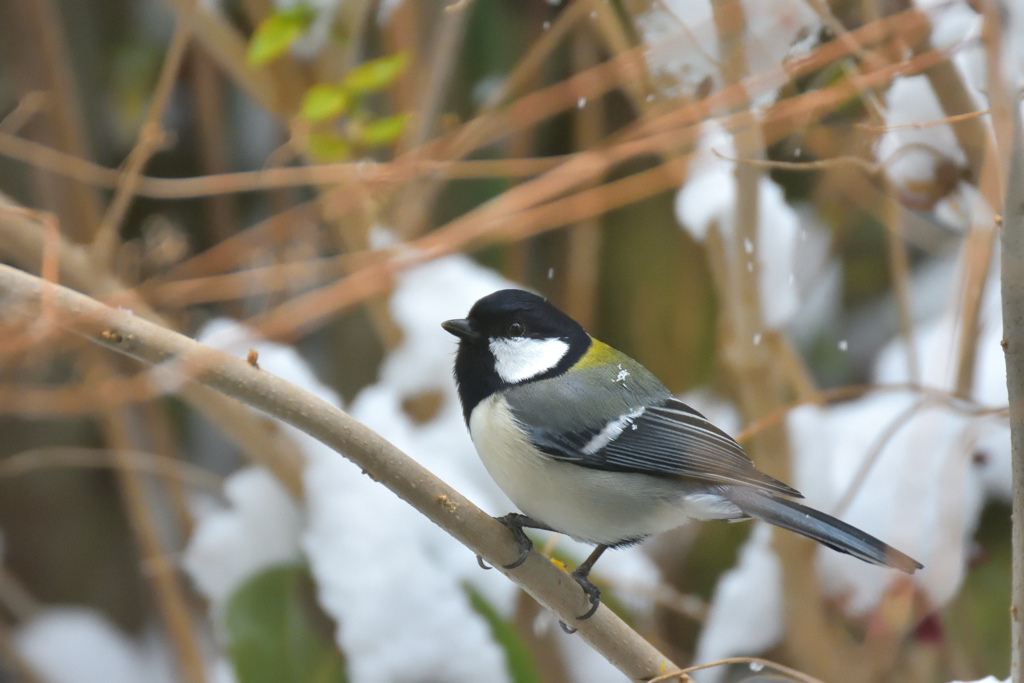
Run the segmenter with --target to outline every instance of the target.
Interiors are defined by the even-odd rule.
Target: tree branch
[[[1012,541],[1011,643],[1011,680],[1015,683],[1024,682],[1024,567],[1024,143],[1019,112],[1014,113],[1014,141],[1002,225],[1001,279],[1003,326],[1003,346],[1005,353],[1009,402],[1009,420],[1011,432],[1013,518]]]
[[[397,448],[341,410],[248,363],[202,345],[186,337],[142,319],[125,310],[113,309],[84,295],[7,266],[0,266],[0,306],[7,324],[19,325],[38,314],[43,287],[48,288],[48,301],[62,312],[60,318],[70,329],[100,345],[150,363],[162,365],[169,374],[182,367],[199,368],[194,380],[280,419],[309,434],[338,451],[469,548],[497,568],[515,561],[520,551],[504,527]],[[568,624],[578,628],[580,636],[629,678],[641,681],[679,669],[671,661],[602,605],[591,619],[580,622],[574,616],[587,610],[588,601],[568,575],[535,550],[523,565],[514,570],[500,570]]]

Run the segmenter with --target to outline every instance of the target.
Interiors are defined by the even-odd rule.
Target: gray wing
[[[791,487],[759,471],[735,440],[712,424],[701,414],[677,399],[671,398],[664,401],[628,412],[598,428],[568,433],[555,433],[543,428],[534,428],[531,433],[532,441],[537,448],[554,458],[597,469],[642,473],[660,476],[680,476],[714,483],[741,484],[801,499],[803,495]]]

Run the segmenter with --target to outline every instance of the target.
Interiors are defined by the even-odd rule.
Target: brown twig
[[[20,99],[16,107],[0,121],[0,132],[7,134],[14,135],[35,116],[47,106],[47,98],[45,92],[39,91],[32,91]]]
[[[758,671],[765,668],[778,672],[792,680],[804,683],[823,683],[823,681],[791,668],[762,658],[750,657],[732,657],[705,664],[688,667],[680,673],[691,673],[700,670],[733,664],[743,664],[754,665]],[[667,673],[652,679],[648,683],[658,683],[662,681],[668,681],[679,677],[679,673]]]
[[[942,389],[925,387],[912,383],[895,383],[891,384],[867,384],[851,385],[818,391],[778,409],[758,420],[747,425],[735,438],[740,444],[749,440],[762,431],[785,420],[788,413],[797,408],[804,405],[828,403],[856,398],[872,392],[913,392],[945,404],[958,411],[973,415],[1006,414],[1007,407],[983,406],[957,396],[951,392]]]
[[[134,534],[141,562],[145,568],[144,574],[149,581],[156,606],[178,658],[178,668],[183,678],[190,683],[206,683],[206,674],[202,656],[200,652],[185,593],[173,564],[169,562],[158,531],[156,519],[149,505],[145,483],[134,468],[128,468],[120,458],[115,458],[119,483],[128,518]],[[101,412],[101,423],[107,442],[114,450],[124,452],[134,450],[128,415],[122,409],[106,407]],[[92,367],[88,382],[97,379],[102,381],[115,371],[94,348],[90,360]]]
[[[1019,113],[1013,116],[1013,143],[1006,198],[1004,203],[1001,236],[1001,289],[1003,324],[1003,346],[1006,364],[1010,422],[1012,463],[1011,480],[1013,521],[1012,530],[1012,580],[1010,614],[1011,628],[1011,680],[1015,683],[1024,682],[1024,139]]]
[[[894,125],[877,125],[862,123],[854,123],[855,126],[869,132],[885,132],[897,130],[912,129],[920,129],[959,122],[968,120],[989,114],[990,110],[986,110],[971,112],[950,116],[940,119],[924,122]]]
[[[294,444],[243,407],[199,385],[186,385],[182,390],[183,397],[238,445],[247,457],[271,471],[288,491],[298,499],[302,496],[301,469],[303,461]],[[86,248],[72,245],[61,238],[58,249],[61,277],[63,282],[80,291],[126,306],[148,319],[163,323],[163,319],[109,273],[97,269]],[[0,250],[28,269],[39,270],[46,237],[44,226],[29,217],[0,211]],[[0,207],[16,207],[12,200],[0,193]],[[138,386],[135,390],[152,395],[153,387]],[[109,400],[119,399],[122,394],[114,393]]]
[[[11,49],[9,56],[15,59],[14,73],[28,79],[27,87],[45,91],[44,116],[36,121],[48,130],[53,146],[69,154],[88,158],[91,154],[85,114],[69,52],[64,23],[59,4],[53,0],[39,0],[38,2],[9,4],[6,8],[8,26]],[[99,198],[94,189],[77,182],[39,178],[37,186],[50,196],[45,206],[58,214],[69,237],[76,241],[87,241],[101,220]]]
[[[279,116],[288,117],[296,112],[307,80],[298,65],[292,60],[280,60],[273,65],[276,78],[268,78],[267,69],[251,66],[247,59],[247,40],[214,6],[194,0],[167,0],[181,16],[191,11],[194,37],[230,77],[233,82],[267,110]]]
[[[167,136],[161,125],[163,113],[169,101],[191,37],[191,24],[195,0],[187,6],[180,16],[165,57],[158,80],[135,146],[125,162],[125,169],[119,180],[113,197],[92,241],[92,251],[95,258],[108,269],[113,265],[116,250],[120,243],[119,229],[138,188],[142,171],[152,155],[166,144]]]
[[[905,349],[907,372],[907,376],[912,384],[919,384],[921,378],[911,302],[910,285],[910,266],[903,235],[904,231],[902,207],[899,203],[896,190],[892,183],[888,181],[883,197],[884,206],[883,217],[886,228],[888,260],[894,295],[899,316],[900,335]]]
[[[597,292],[602,241],[601,221],[595,216],[576,223],[568,232],[566,248],[564,310],[587,329],[593,329],[596,322]],[[604,104],[602,98],[587,102],[576,112],[573,132],[576,149],[586,150],[595,148],[602,137],[605,120]],[[580,71],[589,67],[598,60],[594,37],[588,32],[583,31],[574,36],[572,57],[575,68]],[[602,178],[596,178],[594,184],[600,184]]]
[[[157,475],[169,481],[176,481],[219,495],[222,490],[222,477],[178,459],[141,451],[121,451],[81,447],[52,447],[26,450],[5,458],[0,463],[0,478],[16,477],[43,469],[74,468],[127,469],[137,472]]]

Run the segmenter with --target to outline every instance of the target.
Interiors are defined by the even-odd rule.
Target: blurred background
[[[609,606],[682,667],[742,656],[764,656],[824,681],[950,681],[1009,675],[1010,462],[999,294],[998,222],[1024,64],[1020,4],[929,0],[11,0],[0,3],[0,259],[222,348],[341,406],[495,516],[513,509],[485,474],[468,439],[450,373],[455,344],[438,326],[496,288],[527,287],[549,297],[596,336],[641,361],[679,395],[743,442],[760,468],[802,490],[811,504],[879,536],[926,565],[909,579],[753,523],[694,525],[608,555],[594,573]],[[46,323],[28,344],[3,344],[0,356],[0,681],[64,682],[617,681],[623,676],[498,573],[480,571],[472,554],[342,458],[301,433],[204,389],[164,377]],[[785,676],[742,661],[707,669],[701,681],[784,680]],[[589,550],[566,538],[537,533],[538,548],[573,567]]]

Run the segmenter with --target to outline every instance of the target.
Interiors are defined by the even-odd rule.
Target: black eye
[[[517,337],[522,336],[525,332],[525,325],[520,322],[513,322],[508,325],[507,332],[510,336]]]

